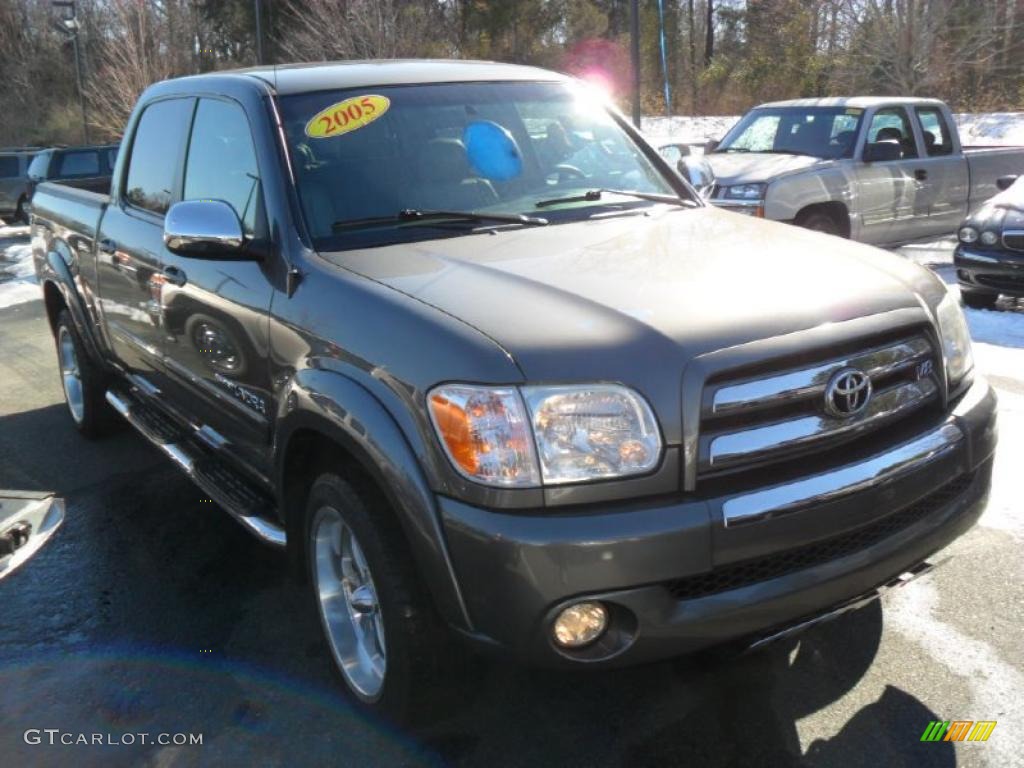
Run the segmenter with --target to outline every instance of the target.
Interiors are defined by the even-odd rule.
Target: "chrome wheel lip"
[[[352,691],[363,701],[374,702],[379,698],[383,689],[387,664],[386,645],[383,620],[376,588],[362,549],[354,533],[334,507],[324,505],[314,513],[310,535],[312,575],[322,625],[335,662]]]
[[[61,325],[58,335],[58,351],[60,370],[65,397],[70,413],[75,422],[81,424],[84,418],[84,400],[82,380],[77,355],[72,337],[68,327]]]

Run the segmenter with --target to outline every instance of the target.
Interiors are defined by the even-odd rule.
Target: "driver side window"
[[[868,132],[867,143],[874,143],[887,141],[896,142],[900,145],[902,159],[918,158],[916,142],[909,118],[903,108],[893,107],[879,110],[873,117]]]
[[[193,125],[186,164],[183,200],[211,199],[225,201],[235,209],[247,237],[259,237],[263,230],[263,203],[255,150],[247,118],[241,107],[231,102],[204,98],[199,101]]]

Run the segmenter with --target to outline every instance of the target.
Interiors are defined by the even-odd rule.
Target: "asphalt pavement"
[[[608,673],[552,673],[481,660],[472,677],[453,683],[462,703],[429,727],[403,733],[356,712],[335,687],[314,611],[304,589],[286,578],[283,557],[256,542],[129,429],[97,443],[80,439],[65,414],[53,348],[40,301],[0,310],[0,488],[57,491],[68,501],[66,525],[32,563],[0,584],[0,766],[413,765],[498,766],[884,766],[1023,765],[1024,723],[1024,565],[1020,511],[1024,423],[1024,347],[979,343],[978,366],[996,381],[1004,410],[991,513],[945,552],[953,557],[936,571],[886,599],[761,652],[739,657],[716,654]],[[922,743],[921,734],[932,720],[994,720],[999,723],[986,743]],[[202,734],[202,745],[142,743],[138,734]],[[60,744],[81,735],[103,734],[112,744]],[[1024,307],[1008,309],[1024,327]]]

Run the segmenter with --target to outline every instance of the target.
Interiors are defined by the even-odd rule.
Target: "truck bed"
[[[71,185],[64,182],[44,182],[36,190],[32,200],[32,214],[38,220],[59,225],[81,238],[94,239],[102,212],[110,200],[109,192],[99,192]],[[106,183],[109,189],[109,178]]]
[[[1024,175],[1024,147],[1010,146],[964,146],[962,150],[968,166],[969,176],[969,210],[975,209],[999,192],[995,182],[999,177],[1012,174]]]

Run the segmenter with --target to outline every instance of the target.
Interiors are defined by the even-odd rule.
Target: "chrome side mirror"
[[[0,580],[11,574],[37,552],[45,544],[64,521],[65,513],[63,500],[50,494],[14,491],[0,491]]]
[[[172,252],[187,256],[214,258],[247,258],[243,248],[245,240],[240,220],[232,206],[221,200],[188,200],[172,205],[165,218],[163,239],[166,246]]]

